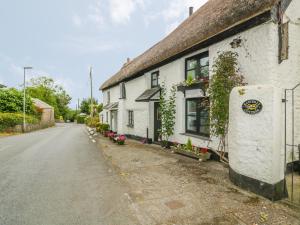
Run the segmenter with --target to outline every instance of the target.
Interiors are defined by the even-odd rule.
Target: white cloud
[[[72,20],[73,24],[77,27],[81,27],[83,22],[82,23],[82,19],[76,14],[74,16],[73,14]]]
[[[110,14],[112,21],[118,24],[123,24],[127,23],[130,19],[132,14],[134,13],[137,8],[142,8],[142,10],[145,6],[144,0],[121,0],[123,1],[117,0],[110,0],[109,3],[109,8]]]
[[[89,5],[88,9],[88,13],[84,16],[79,16],[78,14],[74,14],[72,17],[72,21],[73,25],[77,27],[81,27],[84,25],[92,25],[98,28],[102,28],[105,23],[104,22],[104,18],[102,14],[103,10],[104,12],[102,5],[100,1],[98,0],[98,1],[94,3]]]

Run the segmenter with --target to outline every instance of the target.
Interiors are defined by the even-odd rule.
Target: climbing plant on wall
[[[210,97],[211,128],[211,134],[220,138],[220,142],[218,151],[221,152],[221,159],[227,161],[224,156],[225,155],[226,141],[226,137],[228,132],[229,114],[229,102],[230,94],[233,88],[237,86],[242,86],[246,85],[244,81],[244,77],[239,73],[238,64],[238,54],[230,51],[226,51],[219,54],[213,65],[213,73],[208,92]]]
[[[176,99],[176,87],[174,86],[173,85],[169,93],[168,93],[164,82],[161,86],[160,103],[160,112],[161,126],[160,133],[161,139],[164,145],[169,141],[170,136],[174,134],[175,119],[176,109],[175,101]]]

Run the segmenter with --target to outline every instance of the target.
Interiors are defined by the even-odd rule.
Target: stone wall
[[[26,125],[25,132],[30,132],[38,130],[43,129],[50,127],[55,126],[55,123],[49,124],[47,124],[43,123],[45,124],[39,123],[41,124],[28,124]],[[22,133],[23,131],[23,125],[17,125],[14,127],[6,129],[5,133],[6,132],[11,133]]]

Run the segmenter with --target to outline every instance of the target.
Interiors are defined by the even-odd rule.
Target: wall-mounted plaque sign
[[[257,100],[248,100],[244,102],[242,106],[243,111],[248,114],[256,114],[262,111],[263,106],[261,102]]]

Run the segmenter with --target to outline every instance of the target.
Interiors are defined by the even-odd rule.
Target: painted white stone
[[[284,163],[284,154],[281,143],[282,130],[281,125],[283,105],[281,99],[282,90],[273,86],[267,85],[258,85],[256,86],[251,86],[235,88],[232,92],[230,98],[230,113],[229,132],[228,136],[229,144],[230,167],[236,172],[245,176],[259,180],[270,184],[274,184],[284,179]],[[247,100],[252,100],[252,99],[260,101],[263,105],[263,109],[260,113],[253,115],[249,115],[242,110],[242,104]],[[240,90],[243,90],[244,94],[241,94]]]

